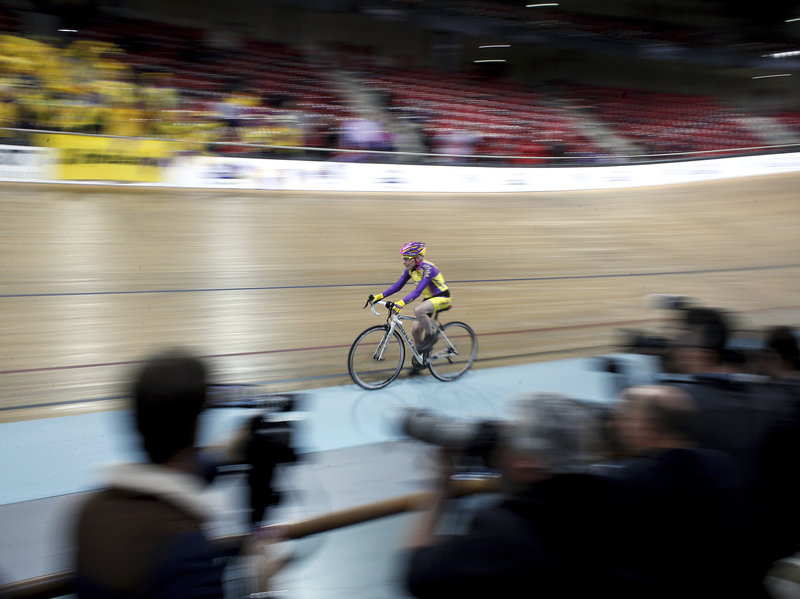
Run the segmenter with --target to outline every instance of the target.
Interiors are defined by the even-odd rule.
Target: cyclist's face
[[[415,257],[411,256],[403,256],[402,258],[404,267],[408,269],[413,269],[413,268],[416,264]]]

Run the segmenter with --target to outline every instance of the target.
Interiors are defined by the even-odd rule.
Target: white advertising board
[[[49,180],[52,178],[52,167],[53,163],[51,150],[44,148],[24,146],[0,145],[0,181],[20,181],[29,182]]]
[[[163,184],[183,187],[315,191],[449,193],[494,193],[602,189],[662,185],[699,181],[800,171],[800,153],[792,153],[644,165],[595,166],[552,168],[489,167],[379,164],[361,163],[191,156],[175,159]]]
[[[162,180],[156,183],[126,184],[197,188],[362,192],[460,193],[498,193],[606,189],[661,185],[792,172],[800,172],[800,152],[694,161],[638,165],[552,167],[504,167],[380,164],[333,161],[284,160],[211,156],[176,156],[163,171]],[[0,145],[0,181],[17,181],[38,182],[55,180],[53,149],[25,146]],[[83,181],[80,183],[110,183],[106,181]]]

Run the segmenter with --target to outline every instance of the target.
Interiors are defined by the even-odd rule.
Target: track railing
[[[285,539],[297,539],[418,509],[429,495],[426,491],[405,495],[287,523],[270,526],[270,533]],[[51,599],[74,593],[74,572],[69,570],[23,580],[0,586],[0,596],[4,599]],[[496,478],[453,480],[453,497],[461,497],[475,493],[495,491],[498,485]],[[238,534],[215,538],[213,543],[228,547],[241,544],[250,533]]]

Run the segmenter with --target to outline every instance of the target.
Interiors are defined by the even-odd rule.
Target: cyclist
[[[397,314],[406,305],[422,295],[423,301],[415,307],[414,313],[417,320],[412,327],[412,334],[417,350],[421,353],[429,352],[436,341],[431,320],[432,314],[451,306],[450,292],[440,271],[434,264],[423,259],[426,249],[426,244],[421,242],[410,242],[402,245],[401,254],[405,270],[397,282],[383,292],[368,298],[369,304],[392,295],[398,291],[410,280],[416,281],[416,287],[402,299],[393,304],[393,309]]]

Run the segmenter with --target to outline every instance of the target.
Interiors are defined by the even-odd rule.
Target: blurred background
[[[602,3],[574,0],[557,3],[349,0],[238,2],[63,1],[2,3],[0,29],[3,33],[0,125],[6,142],[32,143],[31,129],[176,139],[189,152],[319,159],[532,164],[589,164],[664,159],[687,153],[697,157],[784,150],[798,142],[797,45],[800,29],[797,3],[781,0],[760,5],[743,1],[616,0]],[[392,156],[355,150],[404,152]]]

